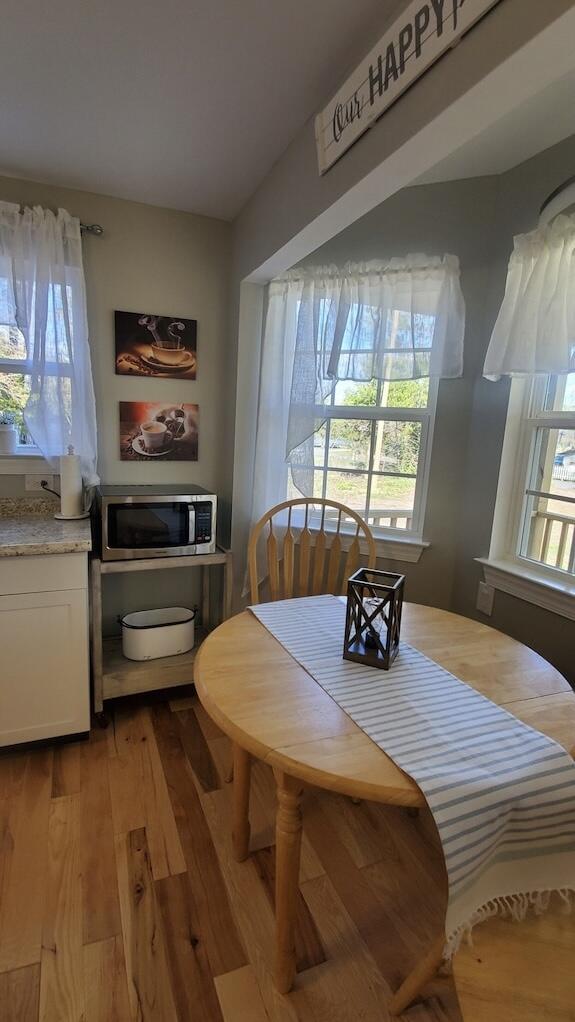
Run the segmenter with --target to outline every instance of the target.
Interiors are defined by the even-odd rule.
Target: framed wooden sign
[[[319,170],[321,175],[340,158],[343,154],[393,103],[398,97],[489,10],[501,0],[413,0],[402,14],[318,116],[315,123]]]

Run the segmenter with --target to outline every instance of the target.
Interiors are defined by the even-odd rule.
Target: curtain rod
[[[91,234],[97,236],[102,236],[104,232],[104,228],[98,224],[85,224],[81,222],[80,228],[83,233]]]
[[[575,174],[564,181],[548,195],[542,204],[539,213],[540,217],[550,204],[559,196],[572,185],[575,184]]]

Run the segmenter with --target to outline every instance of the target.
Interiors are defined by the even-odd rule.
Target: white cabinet
[[[90,726],[89,707],[89,672],[87,558],[85,554],[48,554],[41,557],[0,559],[0,690],[0,746],[4,746],[88,731]]]

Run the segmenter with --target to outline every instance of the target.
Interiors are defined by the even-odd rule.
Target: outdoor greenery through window
[[[418,535],[422,533],[424,483],[435,399],[436,385],[427,378],[414,380],[354,382],[339,381],[320,415],[328,414],[326,422],[313,437],[313,495],[338,501],[358,511],[374,529],[399,530]],[[301,496],[290,480],[288,497]]]
[[[26,355],[24,339],[20,331],[16,328],[0,324],[0,418],[3,414],[11,416],[18,431],[18,442],[23,445],[32,445],[32,441],[26,430],[23,418],[23,412],[30,393],[30,376],[22,371],[23,367],[19,363],[26,361]]]
[[[575,574],[575,373],[538,380],[534,383],[530,410],[526,420],[527,475],[519,530],[518,551],[520,556],[558,570]]]

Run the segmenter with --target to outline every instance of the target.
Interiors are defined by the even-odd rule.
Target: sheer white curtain
[[[502,375],[563,374],[575,371],[575,216],[560,215],[549,225],[515,238],[514,249],[509,263],[505,295],[492,335],[485,361],[483,375],[495,381]]]
[[[97,484],[96,464],[97,458],[96,417],[89,347],[80,227],[80,222],[61,209],[57,213],[37,207],[21,212],[16,204],[0,202],[0,323],[18,328],[23,335],[26,349],[25,373],[30,376],[31,390],[24,414],[26,425],[35,443],[55,469],[59,468],[58,459],[71,443],[82,459],[82,472],[86,485]]]
[[[465,308],[459,281],[459,263],[455,256],[435,257],[415,255],[386,262],[297,269],[270,283],[262,355],[252,510],[252,524],[268,509],[286,498],[289,467],[297,487],[305,494],[312,493],[310,474],[299,466],[313,464],[313,433],[326,421],[321,409],[338,380],[413,379],[427,376],[454,377],[462,375]]]

